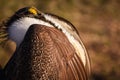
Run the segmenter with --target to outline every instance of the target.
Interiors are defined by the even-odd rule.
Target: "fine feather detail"
[[[55,15],[49,14],[44,14],[44,17],[48,20],[55,24],[57,27],[58,25],[58,29],[62,29],[63,33],[65,33],[65,34],[69,40],[71,44],[75,47],[76,51],[76,52],[81,58],[84,65],[85,66],[87,65],[85,64],[90,64],[88,60],[87,58],[86,60],[86,56],[88,59],[88,54],[87,54],[85,49],[77,33],[78,33],[73,25],[69,22],[62,18]]]
[[[0,44],[4,44],[3,43],[8,40],[8,34],[6,30],[7,30],[6,25],[5,27],[5,22],[4,22],[0,24]]]
[[[33,24],[39,24],[48,26],[52,27],[53,26],[48,23],[44,22],[44,21],[33,18],[27,17],[23,17],[25,18],[22,18],[14,22],[10,25],[8,29],[9,37],[11,39],[17,43],[17,46],[18,48],[23,39],[29,27]]]
[[[87,80],[87,77],[85,69],[83,64],[80,58],[76,53],[73,46],[71,44],[65,35],[60,31],[52,27],[49,27],[41,25],[32,25],[27,32],[27,33],[21,45],[18,50],[17,55],[13,57],[13,61],[12,63],[7,65],[6,70],[7,78],[10,79],[16,78],[16,80],[24,80],[22,79],[29,80],[40,80],[38,79],[45,80]],[[11,65],[15,63],[18,65],[11,66]]]
[[[6,25],[7,29],[7,34],[5,34],[1,36],[0,37],[1,38],[8,36],[7,38],[11,39],[16,42],[17,46],[16,54],[11,60],[8,64],[6,68],[7,76],[9,76],[13,79],[14,77],[21,80],[22,79],[26,79],[27,80],[31,79],[34,80],[33,77],[40,79],[49,80],[47,79],[54,80],[87,80],[89,75],[90,69],[90,64],[89,57],[76,29],[70,22],[56,15],[47,13],[43,13],[38,11],[38,14],[35,15],[26,10],[30,9],[28,8],[24,8],[19,11],[14,15],[13,15],[7,23]],[[31,29],[31,26],[33,26],[35,30],[34,29],[33,34],[30,29]],[[51,59],[50,55],[54,55]],[[0,35],[4,33],[4,31],[0,34]],[[48,64],[52,62],[54,63],[52,64]],[[40,73],[42,75],[37,75]],[[42,56],[42,59],[39,57]],[[30,72],[33,70],[33,73]],[[50,72],[50,74],[46,74]],[[24,78],[22,77],[20,76],[24,76]],[[29,79],[26,78],[27,76]],[[51,43],[52,45],[52,46],[50,45]],[[47,54],[47,57],[46,55],[44,54]],[[46,60],[45,57],[45,55],[46,56]],[[38,33],[37,35],[35,34]],[[36,27],[37,25],[37,29]],[[14,63],[15,61],[15,65]],[[50,67],[51,65],[51,69]],[[52,68],[52,72],[51,70]]]
[[[8,30],[9,34],[9,37],[17,43],[17,46],[18,48],[23,39],[29,27],[33,24],[37,24],[46,25],[48,27],[54,27],[62,31],[67,37],[70,42],[74,47],[78,56],[80,56],[82,61],[84,65],[88,71],[89,73],[90,68],[90,64],[88,55],[81,40],[80,39],[78,34],[76,33],[78,33],[74,27],[71,23],[64,21],[66,20],[61,20],[64,18],[60,18],[57,16],[55,16],[51,14],[44,14],[43,12],[42,16],[44,17],[45,21],[41,19],[39,19],[27,17],[20,18],[20,19],[14,22],[10,25]],[[52,24],[48,23],[51,22]],[[55,25],[52,25],[53,23]],[[47,22],[48,20],[49,22]]]
[[[25,17],[26,18],[22,18],[14,22],[10,25],[8,30],[10,39],[11,39],[16,42],[18,47],[19,47],[19,46],[23,39],[29,27],[33,24],[38,24],[45,25],[51,27],[52,25],[42,20],[33,18]],[[58,18],[54,18],[53,16],[47,14],[43,14],[43,16],[44,16],[46,20],[51,21],[57,28],[62,30],[68,38],[71,43],[72,43],[76,50],[79,55],[79,57],[80,55],[84,65],[86,65],[86,55],[82,45],[79,43],[78,39],[80,40],[78,35],[77,35],[75,31],[73,31],[72,27],[66,23],[57,19]]]

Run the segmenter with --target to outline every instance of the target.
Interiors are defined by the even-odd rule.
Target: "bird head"
[[[22,41],[22,39],[23,39],[26,32],[30,25],[34,24],[39,22],[37,18],[38,18],[38,15],[40,18],[41,12],[36,9],[37,8],[31,7],[26,7],[21,9],[20,9],[14,13],[12,17],[11,17],[6,21],[5,21],[0,24],[0,67],[3,68],[4,68],[7,63],[14,53],[16,49]]]
[[[17,46],[18,48],[23,39],[29,27],[34,24],[38,24],[42,25],[53,26],[51,25],[45,21],[44,14],[35,8],[33,7],[26,7],[24,8],[23,8],[19,10],[10,18],[6,24],[6,25],[8,28],[8,34],[9,38],[16,42]]]

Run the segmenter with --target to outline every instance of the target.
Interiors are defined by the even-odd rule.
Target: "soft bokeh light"
[[[120,49],[119,51],[120,45],[120,37],[119,39],[120,33],[120,0],[18,0],[0,0],[0,21],[8,19],[12,14],[20,8],[27,6],[34,6],[40,10],[44,12],[54,13],[67,19],[75,25],[75,26],[79,31],[82,39],[89,53],[91,59],[92,71],[92,76],[91,80],[119,80],[120,78]]]

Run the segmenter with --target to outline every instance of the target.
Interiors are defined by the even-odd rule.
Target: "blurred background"
[[[18,0],[0,0],[0,22],[7,19],[8,18],[12,15],[14,14],[14,12],[23,7],[28,6],[34,6],[40,10],[40,11],[45,12],[53,13],[55,14],[63,17],[70,21],[77,28],[86,47],[90,56],[91,60],[92,71],[91,80],[120,80],[120,36],[120,0]]]

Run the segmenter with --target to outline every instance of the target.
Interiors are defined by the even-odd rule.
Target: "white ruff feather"
[[[75,33],[77,32],[74,33],[71,28],[72,27],[65,22],[63,21],[58,20],[60,19],[53,18],[53,17],[49,15],[45,15],[45,18],[50,21],[51,21],[57,26],[58,26],[59,29],[62,29],[63,33],[65,33],[65,34],[70,42],[74,47],[76,51],[76,52],[81,58],[84,65],[85,67],[88,57],[88,56],[84,47],[82,43],[81,41],[81,43],[75,39],[76,38],[72,35],[75,34],[76,34],[76,36],[80,37]],[[73,33],[74,34],[72,34],[72,33]]]
[[[18,47],[22,41],[29,27],[33,24],[39,24],[48,26],[52,27],[52,25],[50,25],[50,24],[38,19],[26,17],[25,17],[23,18],[22,18],[12,23],[9,27],[8,31],[10,39],[11,39],[16,42],[17,46]]]

